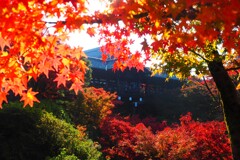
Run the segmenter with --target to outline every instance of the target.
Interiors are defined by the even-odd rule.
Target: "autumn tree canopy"
[[[67,44],[63,43],[68,37],[68,33],[75,30],[87,30],[87,33],[93,36],[98,28],[101,39],[107,45],[102,48],[104,60],[107,53],[117,58],[114,68],[123,70],[127,67],[135,67],[142,70],[145,62],[153,59],[157,60],[152,63],[153,74],[165,72],[169,74],[170,77],[174,75],[181,79],[187,78],[190,74],[192,69],[200,77],[209,72],[206,62],[216,59],[221,59],[228,70],[239,68],[239,27],[240,19],[238,13],[238,8],[240,4],[237,0],[225,1],[215,3],[210,0],[200,1],[187,1],[183,0],[166,2],[161,0],[153,2],[149,0],[137,1],[130,0],[126,1],[115,1],[111,2],[105,12],[95,12],[95,15],[88,14],[89,10],[86,7],[87,2],[80,0],[71,0],[51,1],[35,0],[31,1],[21,0],[6,0],[1,5],[1,19],[0,42],[1,55],[0,59],[1,71],[0,82],[2,87],[1,90],[0,102],[7,101],[6,96],[10,89],[17,95],[19,94],[26,105],[33,101],[37,101],[34,96],[35,93],[27,87],[27,81],[32,78],[36,79],[41,74],[45,74],[48,78],[48,72],[54,70],[59,74],[55,80],[59,85],[66,85],[66,81],[72,80],[74,82],[71,87],[77,93],[81,88],[86,67],[85,63],[80,59],[85,56],[81,48],[70,48]],[[130,51],[131,45],[135,43],[135,37],[130,36],[134,34],[142,38],[142,50],[139,50],[134,53]],[[99,24],[96,29],[83,27],[86,23],[91,24],[95,23]],[[47,24],[54,23],[54,33],[50,34]],[[221,54],[211,53],[211,49],[217,49]],[[28,102],[24,99],[33,99]]]
[[[110,7],[108,16],[103,17],[99,14],[98,19],[102,19],[100,31],[102,38],[101,40],[108,44],[101,49],[118,58],[117,65],[118,68],[130,66],[134,66],[140,69],[143,67],[136,63],[138,59],[144,59],[145,61],[155,59],[151,67],[154,73],[160,73],[164,72],[169,73],[170,76],[175,75],[181,79],[189,77],[192,68],[199,77],[209,73],[206,63],[216,59],[223,60],[225,66],[228,70],[235,69],[239,69],[239,26],[240,22],[239,9],[240,2],[237,0],[229,0],[218,2],[210,0],[199,1],[197,0],[190,1],[184,0],[176,0],[169,1],[159,0],[155,1],[149,0],[142,0],[138,1],[132,0],[126,1],[114,1]],[[142,44],[142,53],[138,51],[134,54],[130,52],[131,44],[134,44],[135,37],[129,36],[134,33],[143,39]],[[215,54],[210,51],[217,49],[220,54]],[[111,27],[115,28],[113,31]]]
[[[28,105],[33,106],[33,101],[38,101],[35,95],[38,93],[27,87],[27,82],[32,78],[36,80],[41,74],[45,74],[48,78],[49,71],[53,71],[57,72],[57,76],[55,80],[58,86],[62,85],[66,87],[66,82],[71,81],[73,82],[70,88],[77,93],[81,89],[84,82],[84,75],[87,68],[85,63],[81,58],[86,57],[81,48],[72,48],[63,42],[67,39],[67,33],[76,29],[81,29],[81,25],[85,22],[82,16],[87,12],[83,1],[77,6],[80,6],[77,11],[74,6],[78,4],[72,4],[66,1],[52,1],[34,0],[30,1],[26,0],[4,0],[0,5],[0,22],[0,48],[1,52],[0,57],[0,106],[4,101],[7,102],[6,96],[10,90],[14,92],[15,95],[21,95],[21,101],[24,101],[24,106]],[[54,32],[50,33],[46,20],[55,17],[59,17],[64,16],[67,23],[61,22],[56,23]]]

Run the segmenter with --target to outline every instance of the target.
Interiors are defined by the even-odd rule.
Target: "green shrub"
[[[73,154],[82,159],[99,159],[97,158],[101,156],[100,152],[95,148],[97,147],[91,140],[87,138],[85,134],[80,132],[70,124],[62,120],[60,120],[55,117],[50,113],[46,112],[43,112],[43,114],[40,119],[39,124],[36,126],[38,127],[40,131],[41,137],[47,137],[46,142],[49,146],[49,150],[55,154],[57,154],[61,151],[58,149],[66,148],[66,152],[69,154]]]
[[[49,99],[44,99],[40,101],[42,102],[41,103],[37,103],[33,106],[36,108],[40,108],[38,109],[44,110],[50,113],[51,113],[58,118],[62,120],[64,120],[69,123],[73,122],[72,121],[68,114],[63,106],[57,103],[56,102],[56,101]]]
[[[62,150],[59,155],[55,156],[57,157],[48,158],[48,160],[79,160],[78,157],[77,157],[74,155],[68,155],[66,149],[62,149]]]
[[[10,104],[0,111],[0,142],[1,140],[0,147],[0,159],[7,160],[29,160],[33,158],[37,160],[42,159],[48,154],[47,146],[42,142],[38,140],[39,135],[37,129],[36,131],[36,126],[41,113],[39,110],[26,109],[22,109],[22,104],[17,103],[15,104]]]
[[[12,159],[17,160],[37,160],[44,159],[47,157],[54,157],[55,159],[64,156],[69,159],[70,158],[77,157],[80,159],[87,159],[98,160],[102,153],[97,150],[97,145],[85,135],[85,133],[75,128],[70,124],[63,120],[58,119],[51,113],[42,110],[36,107],[30,108],[22,108],[22,105],[18,103],[10,103],[9,105],[5,105],[3,109],[0,112],[0,142],[0,159],[8,160]]]

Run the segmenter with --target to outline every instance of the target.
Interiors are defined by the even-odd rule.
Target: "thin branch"
[[[61,22],[59,23],[66,24],[66,21],[43,21],[47,24],[55,24]]]
[[[240,66],[236,67],[226,69],[226,71],[234,71],[240,69]]]
[[[193,50],[190,50],[190,51],[201,58],[207,62],[209,62],[209,60],[208,60],[203,56]]]
[[[87,24],[92,24],[96,23],[100,24],[104,22],[103,21],[102,19],[94,19],[90,21],[86,21],[85,19],[84,23]],[[148,12],[145,12],[138,14],[132,16],[136,19],[139,19],[145,17],[147,17],[149,15]],[[61,21],[44,21],[45,23],[50,24],[55,24],[61,22],[59,23],[65,24],[68,22],[64,20]],[[122,19],[118,19],[119,21]]]
[[[207,89],[214,100],[216,102],[217,102],[216,98],[212,92],[206,81],[205,77],[203,76],[204,83]]]
[[[104,22],[100,19],[95,19],[97,20],[85,21],[87,20],[83,21],[85,25],[86,24],[92,24],[96,23],[100,24]],[[62,23],[64,25],[68,22],[64,20],[60,21],[43,21],[48,24],[53,24]]]
[[[148,15],[148,12],[143,12],[145,13],[136,14],[138,15],[134,15],[132,16],[136,19],[139,19],[145,17],[149,16]]]

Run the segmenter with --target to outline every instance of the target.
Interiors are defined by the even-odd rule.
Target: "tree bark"
[[[222,61],[210,61],[212,62],[208,62],[208,66],[214,80],[219,91],[221,95],[223,106],[224,117],[231,143],[231,147],[234,160],[240,160],[240,96],[232,80],[225,69],[223,65]]]

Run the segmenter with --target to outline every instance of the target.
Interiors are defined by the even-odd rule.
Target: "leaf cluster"
[[[239,1],[235,0],[230,1],[226,0],[219,2],[206,0],[202,1],[191,1],[181,0],[161,1],[159,0],[155,1],[149,0],[139,1],[130,0],[126,1],[113,1],[110,5],[110,11],[107,13],[108,19],[100,15],[95,15],[99,18],[103,18],[100,27],[101,40],[107,44],[103,48],[104,52],[108,53],[112,56],[117,59],[115,67],[122,70],[128,66],[139,68],[139,63],[144,64],[151,60],[153,74],[162,73],[168,73],[170,78],[174,75],[182,79],[188,78],[192,68],[196,69],[199,77],[203,74],[209,75],[207,63],[211,61],[223,61],[226,68],[233,66],[239,69],[239,63],[236,64],[239,58],[234,57],[235,54],[239,55],[239,12],[238,8],[240,5]],[[143,42],[138,44],[139,47],[134,51],[130,52],[132,45],[137,44],[140,39]],[[136,61],[131,60],[133,56],[140,53],[141,58]],[[109,26],[116,28],[112,31]],[[109,17],[113,19],[109,21]]]
[[[28,82],[32,79],[37,80],[37,78],[43,74],[48,78],[49,76],[49,72],[53,71],[57,73],[55,80],[58,86],[62,85],[65,86],[67,82],[71,81],[72,83],[69,89],[74,91],[76,94],[81,90],[84,83],[84,78],[87,68],[85,61],[82,59],[87,56],[83,52],[81,47],[76,48],[72,48],[64,42],[68,39],[67,34],[74,29],[78,28],[79,30],[83,23],[81,15],[86,12],[84,1],[81,4],[77,11],[75,8],[77,2],[64,0],[60,1],[50,1],[46,2],[41,0],[37,1],[33,0],[29,1],[21,0],[16,0],[8,1],[8,0],[1,4],[0,11],[1,22],[0,29],[0,93],[0,107],[3,102],[8,102],[7,95],[10,91],[21,97],[21,101],[24,101],[24,107],[28,105],[32,107],[34,102],[39,102],[35,95],[38,93],[28,86]],[[62,17],[67,20],[67,23],[57,23],[54,27],[46,23],[45,20],[51,19],[54,17]],[[73,23],[73,21],[78,21],[78,24]],[[66,31],[65,25],[70,30]]]

